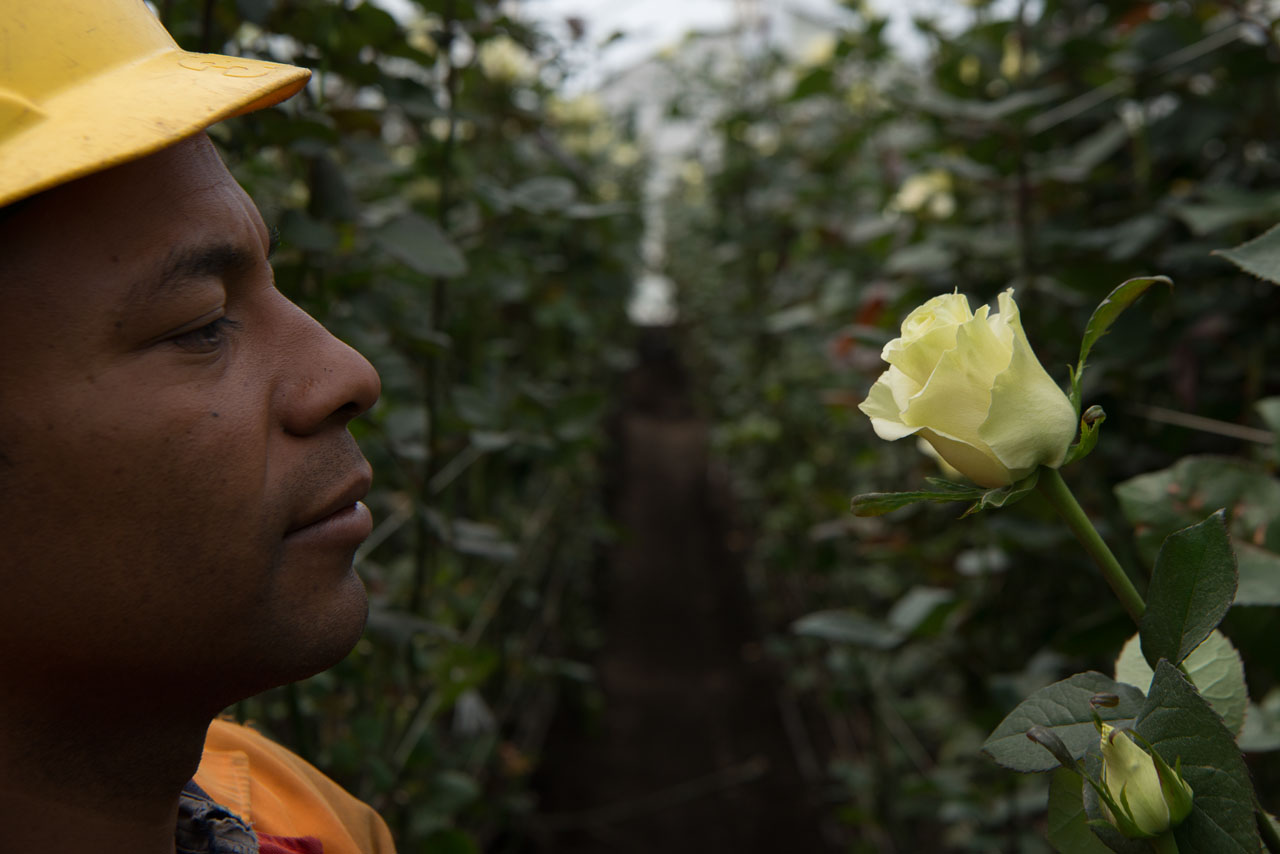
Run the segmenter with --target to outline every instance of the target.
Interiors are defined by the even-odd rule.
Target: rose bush
[[[999,296],[999,312],[992,316],[987,305],[972,313],[966,297],[957,293],[937,296],[911,312],[901,325],[901,336],[887,343],[881,356],[890,365],[858,408],[870,417],[877,436],[890,441],[914,434],[926,440],[950,465],[981,486],[998,487],[1014,483],[1041,465],[1060,466],[1076,431],[1076,413],[1070,401],[1037,360],[1022,328],[1011,288]]]

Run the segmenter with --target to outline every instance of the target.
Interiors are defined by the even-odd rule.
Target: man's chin
[[[227,705],[285,684],[302,680],[328,669],[342,661],[354,648],[362,636],[368,618],[368,600],[362,583],[352,571],[353,584],[336,594],[322,613],[305,614],[296,612],[279,621],[277,631],[260,633],[257,642],[259,648],[246,655],[239,673],[237,696],[230,699]]]

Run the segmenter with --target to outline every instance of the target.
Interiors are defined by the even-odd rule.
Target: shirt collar
[[[178,822],[175,837],[177,854],[259,854],[258,841],[254,833],[242,819],[217,803],[192,780],[184,787],[180,798]]]

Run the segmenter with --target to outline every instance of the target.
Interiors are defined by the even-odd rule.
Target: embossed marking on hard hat
[[[264,69],[251,69],[245,65],[228,61],[224,59],[208,58],[181,58],[178,63],[181,67],[195,71],[222,70],[223,76],[239,78],[254,78],[268,75],[268,71]]]

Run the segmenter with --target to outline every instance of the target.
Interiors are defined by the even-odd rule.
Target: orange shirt
[[[324,854],[395,854],[394,842],[386,825],[374,809],[359,801],[303,759],[251,729],[223,720],[215,720],[208,731],[201,763],[193,780],[220,804],[240,816],[259,833],[285,837],[313,837],[322,842]]]

